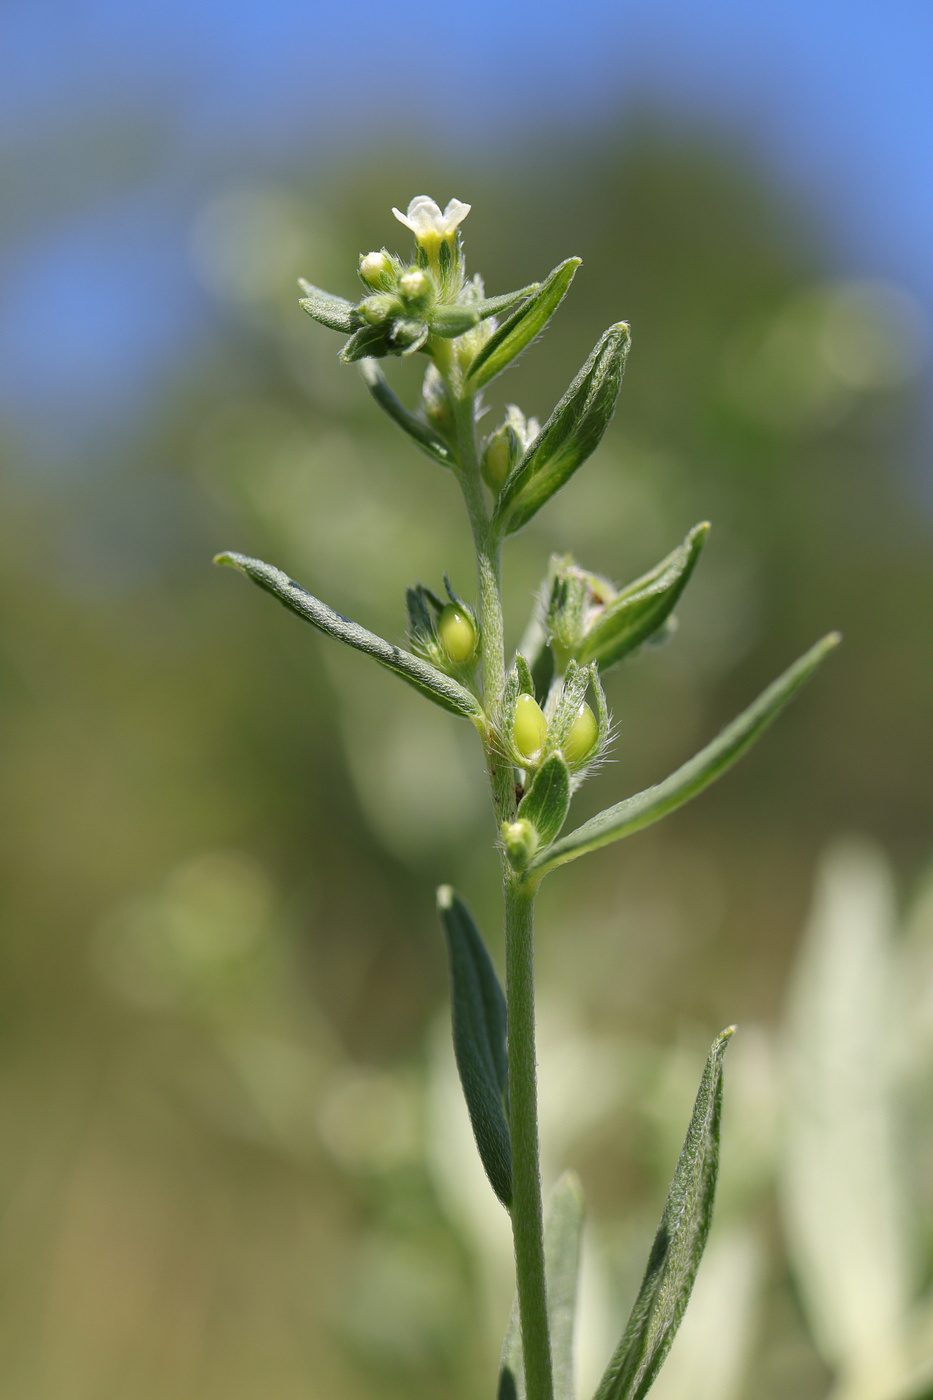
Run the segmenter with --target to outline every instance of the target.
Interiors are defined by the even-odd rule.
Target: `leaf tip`
[[[445,884],[438,887],[436,894],[437,904],[438,910],[442,912],[446,911],[452,908],[455,900],[455,893],[452,886]]]
[[[214,565],[225,566],[240,567],[242,557],[236,553],[231,551],[223,551],[214,556],[212,561]]]

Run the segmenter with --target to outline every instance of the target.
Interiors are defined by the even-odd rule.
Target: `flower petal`
[[[470,212],[471,205],[452,198],[448,203],[442,217],[444,222],[443,231],[445,236],[451,235]]]

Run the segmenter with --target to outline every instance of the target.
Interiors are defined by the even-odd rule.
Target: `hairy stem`
[[[544,1264],[543,1226],[538,1137],[534,1002],[533,889],[521,883],[503,856],[505,914],[510,1124],[513,1176],[512,1223],[527,1400],[554,1400]],[[514,771],[501,742],[505,680],[504,630],[501,591],[501,539],[490,521],[479,468],[474,395],[464,395],[456,403],[459,474],[477,555],[484,707],[490,724],[484,741],[497,822],[514,820],[516,806]]]
[[[527,1400],[552,1400],[553,1385],[544,1264],[543,1227],[538,1136],[534,1001],[533,893],[509,872],[504,877],[508,1023],[509,1099],[513,1178],[512,1223]]]

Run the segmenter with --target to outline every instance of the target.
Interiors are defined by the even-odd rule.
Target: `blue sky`
[[[739,141],[796,196],[812,203],[850,270],[899,282],[933,313],[933,7],[918,2],[685,0],[474,3],[394,8],[368,0],[353,5],[289,0],[8,0],[0,13],[0,161],[15,195],[0,218],[0,359],[4,364],[2,399],[24,427],[47,420],[50,401],[76,425],[138,407],[184,345],[203,332],[204,305],[194,293],[186,246],[190,215],[205,184],[255,169],[332,162],[346,142],[361,151],[387,130],[428,124],[436,140],[475,152],[548,125],[585,131],[645,101]]]

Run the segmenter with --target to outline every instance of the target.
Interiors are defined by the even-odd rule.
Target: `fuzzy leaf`
[[[304,295],[299,304],[312,318],[329,328],[350,335],[360,324],[359,314],[355,306],[345,299],[323,291],[303,279],[298,280]]]
[[[547,1291],[547,1305],[551,1345],[554,1400],[574,1400],[573,1351],[584,1206],[582,1189],[576,1173],[566,1171],[555,1185],[548,1201],[544,1228],[545,1268]],[[500,1367],[498,1400],[507,1397],[524,1400],[526,1395],[518,1304],[515,1298],[503,1346]]]
[[[467,386],[473,390],[479,389],[509,364],[544,328],[557,309],[568,288],[581,259],[571,257],[554,269],[536,291],[498,327],[473,360],[467,373]]]
[[[389,333],[392,328],[391,323],[373,327],[367,324],[362,326],[354,332],[340,350],[338,357],[343,363],[353,363],[367,357],[384,356],[390,353],[389,344]]]
[[[691,575],[710,528],[706,521],[692,529],[681,545],[648,573],[631,584],[618,595],[587,631],[575,653],[579,661],[596,661],[601,669],[606,669],[651,637],[669,618]]]
[[[280,570],[262,561],[230,551],[216,556],[214,563],[234,566],[292,611],[321,631],[370,656],[380,664],[401,677],[417,690],[442,708],[477,722],[482,721],[483,713],[480,704],[469,691],[429,663],[394,645],[337,612],[309,593]]]
[[[541,283],[535,282],[521,289],[489,298],[484,297],[472,303],[480,319],[485,319],[492,315],[512,312],[521,303],[540,290]]]
[[[641,1400],[648,1392],[668,1352],[688,1302],[710,1228],[718,1169],[723,1057],[735,1027],[728,1028],[717,1037],[710,1051],[689,1127],[648,1262],[646,1273],[622,1338],[596,1393],[595,1400]]]
[[[535,777],[532,785],[518,806],[517,817],[532,822],[542,845],[548,844],[557,837],[566,819],[570,803],[570,778],[568,766],[560,754],[554,753],[544,762]]]
[[[506,1003],[489,953],[466,905],[450,886],[442,886],[438,891],[438,907],[447,937],[450,973],[454,1049],[458,1069],[479,1154],[491,1184],[500,1201],[509,1209],[512,1193],[511,1138],[505,1110],[508,1076],[506,1037]]]
[[[454,461],[454,455],[450,447],[425,420],[408,410],[391,388],[376,360],[364,357],[360,362],[360,370],[365,383],[375,401],[416,443],[425,454],[442,465],[450,467]]]
[[[832,633],[816,644],[777,679],[741,714],[701,751],[662,782],[628,798],[592,818],[531,860],[528,875],[540,875],[587,852],[628,836],[675,810],[702,791],[720,776],[747,750],[807,681],[824,658],[840,641],[839,633]]]
[[[503,485],[493,517],[507,535],[519,529],[560,489],[597,447],[613,415],[620,390],[630,338],[628,325],[621,321],[604,332],[585,364]]]

